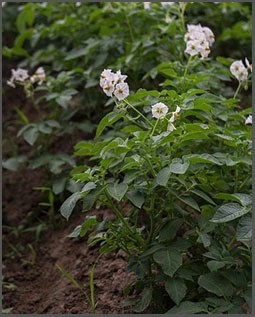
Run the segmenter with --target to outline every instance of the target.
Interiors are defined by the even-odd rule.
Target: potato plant
[[[160,83],[161,89],[147,90],[142,87],[130,95],[126,76],[107,68],[101,73],[100,84],[105,94],[114,100],[116,107],[99,122],[94,141],[82,141],[75,146],[77,156],[91,157],[91,164],[79,166],[72,171],[72,176],[80,185],[80,190],[68,198],[61,207],[61,214],[68,220],[76,203],[81,199],[83,212],[89,211],[93,206],[108,206],[117,217],[112,221],[105,219],[99,223],[95,217],[89,217],[71,233],[70,237],[84,236],[93,227],[87,241],[91,245],[99,244],[101,254],[121,250],[126,253],[128,260],[127,271],[136,273],[136,281],[130,284],[125,291],[130,297],[125,305],[132,305],[135,312],[153,311],[159,313],[243,313],[246,306],[251,304],[251,214],[252,207],[251,188],[251,127],[245,124],[251,109],[240,110],[238,95],[242,88],[247,89],[250,80],[251,66],[247,58],[244,62],[221,58],[212,61],[208,56],[215,37],[211,30],[200,25],[188,25],[183,37],[187,47],[183,56],[184,61],[166,62],[160,64],[154,69],[166,78]],[[231,96],[227,89],[227,82],[233,80],[236,86]]]
[[[86,213],[95,208],[109,208],[114,215],[112,220],[105,218],[101,221],[95,216],[89,216],[69,234],[69,238],[86,237],[89,246],[98,246],[100,255],[123,251],[127,260],[126,272],[134,272],[136,278],[123,290],[127,299],[123,304],[138,313],[167,313],[171,314],[194,313],[219,314],[224,313],[235,314],[248,313],[251,308],[251,232],[252,214],[251,179],[252,154],[251,129],[252,120],[249,94],[251,87],[251,3],[183,3],[116,2],[96,3],[62,3],[44,2],[19,5],[9,4],[4,9],[10,20],[4,27],[3,36],[6,40],[9,28],[15,35],[14,43],[4,42],[3,54],[5,58],[16,59],[17,67],[13,68],[7,82],[13,89],[22,85],[38,116],[32,123],[20,104],[15,111],[23,124],[18,134],[34,149],[34,158],[17,155],[4,161],[5,168],[15,171],[25,162],[29,168],[47,167],[49,186],[45,187],[54,224],[54,195],[62,195],[66,189],[72,194],[66,200],[62,199],[60,212],[65,219],[71,221],[74,208]],[[52,143],[60,137],[69,138],[76,131],[95,134],[93,139],[77,141],[73,155],[51,152]]]

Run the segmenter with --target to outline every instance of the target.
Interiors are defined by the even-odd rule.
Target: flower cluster
[[[197,25],[187,25],[188,30],[189,31],[185,34],[184,39],[186,43],[186,48],[185,52],[190,55],[193,56],[198,55],[200,54],[202,58],[207,58],[210,52],[210,48],[214,42],[215,38],[213,33],[211,29],[207,27],[203,27],[199,24]]]
[[[239,82],[246,81],[248,78],[248,70],[252,71],[252,66],[249,62],[247,58],[245,60],[246,67],[241,60],[236,61],[231,64],[230,69],[231,73],[237,78]]]
[[[165,117],[168,112],[168,108],[164,103],[160,102],[151,106],[152,116],[153,117],[157,119],[161,119],[165,118]],[[171,132],[176,129],[173,123],[179,116],[181,109],[178,105],[173,113],[172,111],[172,115],[169,120],[167,130],[169,132]]]
[[[126,75],[122,75],[120,70],[119,70],[115,73],[113,73],[111,69],[106,69],[101,73],[100,80],[100,85],[103,90],[107,96],[111,97],[114,95],[119,101],[125,99],[129,94],[129,88],[128,84],[124,82],[127,77]]]
[[[30,77],[27,70],[20,68],[19,68],[16,70],[12,69],[11,71],[12,75],[10,79],[7,82],[8,85],[14,88],[16,87],[15,84],[24,84],[31,85],[35,83],[38,83],[38,85],[41,85],[46,78],[46,75],[44,69],[41,67],[39,67],[34,74]]]

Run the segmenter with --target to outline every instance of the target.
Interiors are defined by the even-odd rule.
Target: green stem
[[[238,168],[239,167],[235,166],[235,179],[234,192],[236,193],[238,190],[238,179],[239,173],[238,172]]]
[[[185,8],[179,7],[180,16],[178,17],[180,18],[183,31],[185,31],[185,19],[184,18]]]
[[[184,76],[183,79],[185,80],[188,70],[188,69],[190,65],[191,59],[192,61],[193,56],[190,55],[188,61],[184,72]]]
[[[118,209],[114,204],[111,198],[105,189],[105,194],[112,209],[117,217],[123,224],[132,236],[130,239],[137,244],[137,240],[135,236],[135,238],[133,238],[134,234],[134,232],[133,232],[128,224],[121,213]],[[144,241],[140,239],[140,242],[144,243]]]
[[[233,237],[228,245],[228,250],[232,250],[231,249],[233,246],[236,240],[236,238],[234,235]]]
[[[160,119],[161,118],[158,118],[154,126],[150,135],[152,137],[154,133]]]
[[[239,80],[239,84],[233,98],[235,99],[242,85],[242,84]]]
[[[126,14],[126,19],[129,30],[132,43],[134,42],[134,36],[132,28],[130,22],[128,15],[128,12],[126,12],[125,16]]]
[[[155,195],[153,195],[151,199],[150,207],[148,211],[150,219],[150,228],[149,235],[147,241],[147,247],[148,247],[151,241],[154,230],[154,220],[152,216],[154,208],[155,202]]]
[[[129,106],[143,118],[149,125],[153,127],[153,125],[144,115],[131,104],[125,99],[123,101]]]

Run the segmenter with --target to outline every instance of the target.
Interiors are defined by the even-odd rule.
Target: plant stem
[[[153,125],[143,114],[132,105],[125,99],[123,101],[129,106],[143,118],[150,126],[154,126]]]
[[[150,135],[152,137],[154,133],[160,119],[161,118],[158,118],[154,126]]]
[[[232,250],[231,249],[233,246],[236,240],[236,238],[234,235],[233,237],[228,245],[228,250]]]
[[[238,175],[239,175],[238,171],[238,167],[236,165],[235,167],[235,179],[234,192],[236,193],[238,189]]]
[[[185,69],[184,74],[183,80],[185,80],[188,70],[190,63],[193,57],[193,56],[190,55]]]
[[[179,17],[180,18],[183,31],[185,31],[185,21],[184,16],[186,4],[184,7],[183,3],[181,6],[179,3],[179,14],[180,12]]]
[[[154,230],[154,223],[153,219],[154,220],[152,216],[154,208],[155,202],[155,195],[152,194],[152,196],[150,206],[148,211],[150,219],[150,228],[149,235],[147,241],[147,247],[148,247],[151,241]]]
[[[129,30],[132,43],[134,42],[134,36],[131,24],[130,23],[129,17],[128,16],[128,12],[126,12],[125,16],[126,14],[126,19]]]
[[[239,80],[239,84],[235,93],[233,97],[235,99],[242,85],[240,81]]]
[[[127,222],[124,218],[120,211],[118,209],[114,204],[111,198],[105,189],[105,194],[111,207],[115,214],[118,218],[123,224],[132,236],[134,235],[134,233],[131,229]],[[130,238],[133,242],[137,243],[137,239],[132,237],[132,239],[130,236]]]

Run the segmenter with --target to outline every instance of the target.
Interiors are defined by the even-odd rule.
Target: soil
[[[26,168],[22,168],[15,172],[3,170],[3,283],[3,309],[12,308],[11,312],[15,314],[30,313],[91,313],[92,311],[85,294],[71,283],[56,267],[56,262],[77,281],[85,292],[89,295],[89,278],[91,269],[99,255],[99,246],[89,247],[86,242],[86,238],[68,238],[67,236],[78,225],[82,223],[86,215],[76,211],[67,223],[57,212],[58,229],[54,230],[48,223],[48,218],[42,214],[39,203],[46,200],[44,194],[40,191],[36,191],[32,187],[43,186],[47,180],[44,168],[33,170]],[[123,289],[134,277],[125,272],[126,260],[121,253],[103,256],[97,262],[94,279],[95,293],[95,300],[97,304],[96,313],[129,313],[128,309],[121,307],[124,300]],[[36,114],[24,95],[23,91],[19,89],[13,89],[5,86],[3,98],[3,159],[7,158],[13,154],[13,149],[29,157],[33,156],[32,148],[21,139],[16,137],[18,131],[21,127],[14,107],[22,104],[22,108],[32,122],[36,119]],[[73,145],[79,141],[75,138],[66,138],[66,142],[61,142],[63,152],[72,153]],[[113,216],[110,210],[93,210],[88,214],[100,217],[104,215]],[[36,240],[36,230],[41,223],[45,225]],[[56,142],[56,147],[51,150],[61,153],[60,142]],[[58,212],[60,206],[57,202],[55,207]],[[4,73],[10,73],[7,66]]]

